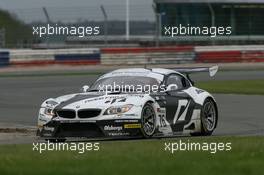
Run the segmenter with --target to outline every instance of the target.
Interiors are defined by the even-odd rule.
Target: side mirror
[[[176,84],[171,84],[167,86],[166,91],[166,92],[171,91],[178,90],[178,85]]]
[[[81,90],[83,93],[87,92],[89,88],[89,86],[88,85],[84,85]]]

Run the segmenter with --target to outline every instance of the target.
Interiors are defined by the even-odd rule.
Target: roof
[[[173,73],[176,73],[176,71],[168,69],[160,68],[154,68],[150,70],[152,70],[152,72],[153,72],[161,74],[166,75]]]
[[[171,73],[175,73],[177,72],[169,69],[156,68],[152,69],[136,68],[128,68],[126,69],[118,69],[114,71],[108,73],[104,75],[99,78],[100,79],[111,77],[120,76],[138,76],[149,77],[157,79],[161,81],[163,80],[165,74],[166,75]]]
[[[264,4],[264,1],[262,0],[154,0],[155,3],[256,3],[254,4],[259,3]]]

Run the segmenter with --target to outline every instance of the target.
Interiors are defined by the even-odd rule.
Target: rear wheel
[[[141,115],[141,131],[144,138],[151,138],[155,132],[156,126],[156,114],[154,109],[152,105],[153,104],[148,103],[143,107]]]

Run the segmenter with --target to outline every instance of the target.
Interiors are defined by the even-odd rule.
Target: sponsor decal
[[[103,100],[105,98],[103,97],[99,97],[90,99],[84,101],[84,103],[88,103],[89,102]]]
[[[112,126],[107,125],[105,127],[104,125],[104,130],[107,131],[120,131],[124,128],[121,126],[114,126],[110,125]]]
[[[107,98],[103,96],[101,96],[99,97],[91,98],[84,101],[84,103],[92,102],[95,101],[99,101],[104,100]]]
[[[141,128],[141,124],[125,124],[124,127],[126,129],[131,129],[134,128],[132,129],[137,128]]]
[[[164,108],[157,108],[157,112],[165,114],[166,113],[166,109]]]
[[[199,89],[195,89],[196,93],[199,94],[204,92],[204,90]]]
[[[138,120],[116,120],[113,122],[118,123],[138,123]]]
[[[126,97],[122,96],[104,96],[102,97],[98,97],[85,100],[84,103],[88,103],[93,101],[106,100],[105,103],[111,103],[109,102],[113,103],[117,101],[115,100],[118,100],[118,102],[124,102],[128,99]],[[137,94],[130,94],[129,97],[136,97],[143,98],[144,96],[145,95]]]
[[[116,102],[124,102],[126,101],[126,98],[119,98],[121,99],[118,98],[113,98],[115,99],[108,100],[104,103],[108,103],[112,104]],[[116,100],[118,99],[118,101]]]

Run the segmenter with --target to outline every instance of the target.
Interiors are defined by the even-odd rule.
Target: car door
[[[178,88],[174,90],[167,91],[165,96],[166,100],[166,119],[170,124],[173,132],[179,132],[183,130],[184,129],[184,125],[188,123],[191,119],[192,113],[194,109],[195,104],[193,100],[188,94],[184,92],[184,90],[189,88],[190,87],[190,83],[184,76],[174,73],[176,74],[170,74],[167,78],[165,82],[166,87],[170,86],[168,85],[176,84]]]

